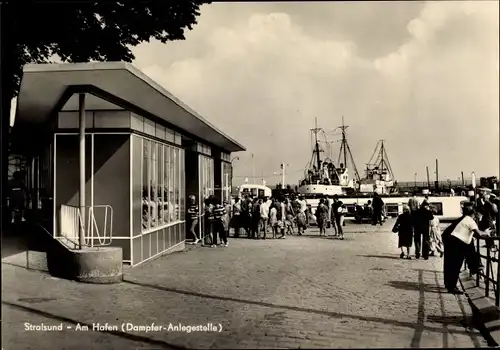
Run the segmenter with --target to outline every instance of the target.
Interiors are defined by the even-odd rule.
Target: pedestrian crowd
[[[454,221],[441,232],[437,209],[430,204],[427,196],[420,204],[415,193],[404,208],[403,213],[399,215],[393,228],[393,232],[398,233],[398,246],[401,250],[401,258],[411,259],[410,254],[410,249],[415,242],[415,256],[418,260],[422,256],[426,261],[431,256],[437,256],[444,257],[444,284],[449,293],[462,294],[463,292],[457,288],[458,278],[464,262],[465,261],[471,274],[481,273],[483,266],[474,244],[473,238],[479,238],[486,239],[492,235],[499,235],[497,222],[498,214],[498,200],[496,196],[483,193],[473,201],[463,203],[462,210],[462,216]],[[488,241],[486,245],[491,247],[492,243]]]
[[[403,207],[403,213],[399,215],[392,230],[393,232],[398,233],[398,246],[401,250],[400,258],[405,259],[411,259],[410,253],[410,249],[415,243],[415,259],[422,257],[426,260],[431,256],[436,256],[443,257],[444,252],[440,229],[440,222],[437,216],[438,212],[437,208],[429,203],[427,195],[420,204],[416,196],[413,192],[413,196],[409,199],[408,204]]]
[[[245,236],[249,239],[284,239],[291,234],[303,235],[311,223],[315,222],[320,230],[320,236],[332,236],[339,239],[344,239],[344,217],[347,211],[345,205],[335,196],[320,198],[319,203],[314,213],[311,207],[302,195],[292,195],[288,197],[265,197],[261,198],[247,194],[242,198],[236,197],[232,204],[226,201],[222,201],[218,198],[211,196],[204,200],[203,214],[199,216],[199,210],[195,196],[190,196],[187,214],[189,231],[194,239],[193,244],[200,244],[212,247],[222,246],[227,247],[230,229],[234,229],[234,238]],[[328,234],[327,229],[333,229],[333,235]]]

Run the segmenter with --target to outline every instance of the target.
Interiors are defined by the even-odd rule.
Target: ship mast
[[[384,143],[385,140],[379,140],[372,155],[372,156],[367,164],[367,177],[370,172],[377,173],[381,176],[383,176],[385,171],[389,175],[392,180],[394,180],[394,174],[388,158]]]
[[[320,155],[320,150],[318,140],[318,133],[321,129],[317,127],[317,118],[315,118],[315,128],[310,130],[314,133],[315,139],[315,148],[314,153],[316,154],[317,162],[317,171],[320,171],[321,164]]]
[[[344,168],[347,168],[347,163],[348,155],[352,165],[356,181],[360,181],[360,177],[353,158],[352,153],[349,146],[347,142],[346,131],[349,126],[344,125],[344,118],[342,115],[342,126],[338,127],[341,129],[342,134],[342,138],[340,151],[337,164],[340,164],[341,158],[343,155],[343,161]]]
[[[381,167],[380,172],[383,177],[384,173],[384,141],[386,140],[380,140],[381,144],[381,152],[380,150],[381,158],[381,163],[380,161]]]
[[[340,162],[340,158],[343,152],[343,156],[344,162],[343,161],[344,167],[347,167],[347,150],[346,143],[347,145],[346,134],[346,129],[349,127],[344,125],[344,118],[342,115],[342,126],[340,126],[341,132],[342,132],[342,136],[341,151],[339,155],[339,164]]]

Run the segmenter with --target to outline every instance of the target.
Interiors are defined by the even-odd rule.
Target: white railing
[[[66,205],[61,205],[60,214],[60,227],[58,239],[62,239],[75,246],[75,248],[79,246],[79,240],[80,226],[83,226],[84,232],[84,245],[88,247],[97,247],[110,245],[112,241],[113,217],[113,210],[111,206],[107,205],[98,205],[85,207],[85,216],[83,218],[79,207]],[[96,216],[96,211],[102,211],[103,215],[102,220],[98,220],[103,225],[99,225]]]

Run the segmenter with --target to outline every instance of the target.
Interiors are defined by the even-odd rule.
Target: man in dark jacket
[[[434,217],[430,208],[429,203],[424,201],[420,207],[415,214],[414,230],[415,252],[416,259],[420,259],[421,254],[426,261],[429,258],[430,246],[430,237],[431,221]]]
[[[343,227],[344,221],[344,209],[345,207],[342,201],[340,201],[337,195],[334,195],[333,198],[332,211],[331,209],[332,219],[332,224],[334,228],[335,234],[334,232],[334,236],[338,236],[340,239],[344,239]]]
[[[243,227],[249,239],[251,237],[251,233],[252,211],[252,201],[248,194],[245,194],[244,198],[241,202],[240,226],[241,227]]]
[[[373,201],[372,205],[373,211],[373,216],[372,225],[376,226],[378,223],[382,226],[383,225],[382,216],[384,205],[384,203],[382,199],[378,194],[379,193],[374,193]]]

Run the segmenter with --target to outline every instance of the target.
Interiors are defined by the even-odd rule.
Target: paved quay
[[[46,274],[2,263],[3,349],[82,349],[267,348],[382,348],[390,347],[417,348],[437,347],[442,348],[487,347],[480,334],[462,321],[471,313],[465,297],[446,294],[442,285],[442,259],[418,260],[400,260],[397,245],[397,235],[391,232],[392,220],[382,228],[348,223],[345,240],[319,238],[317,229],[309,229],[303,237],[294,236],[284,240],[265,240],[231,239],[229,248],[188,247],[187,252],[176,253],[126,270],[124,283],[110,286],[88,285],[53,278]],[[204,332],[74,331],[76,323],[90,325],[96,323],[120,326],[125,321],[138,326],[151,324],[222,325],[222,332]],[[63,323],[65,330],[51,333],[24,330],[24,322],[50,325]]]

